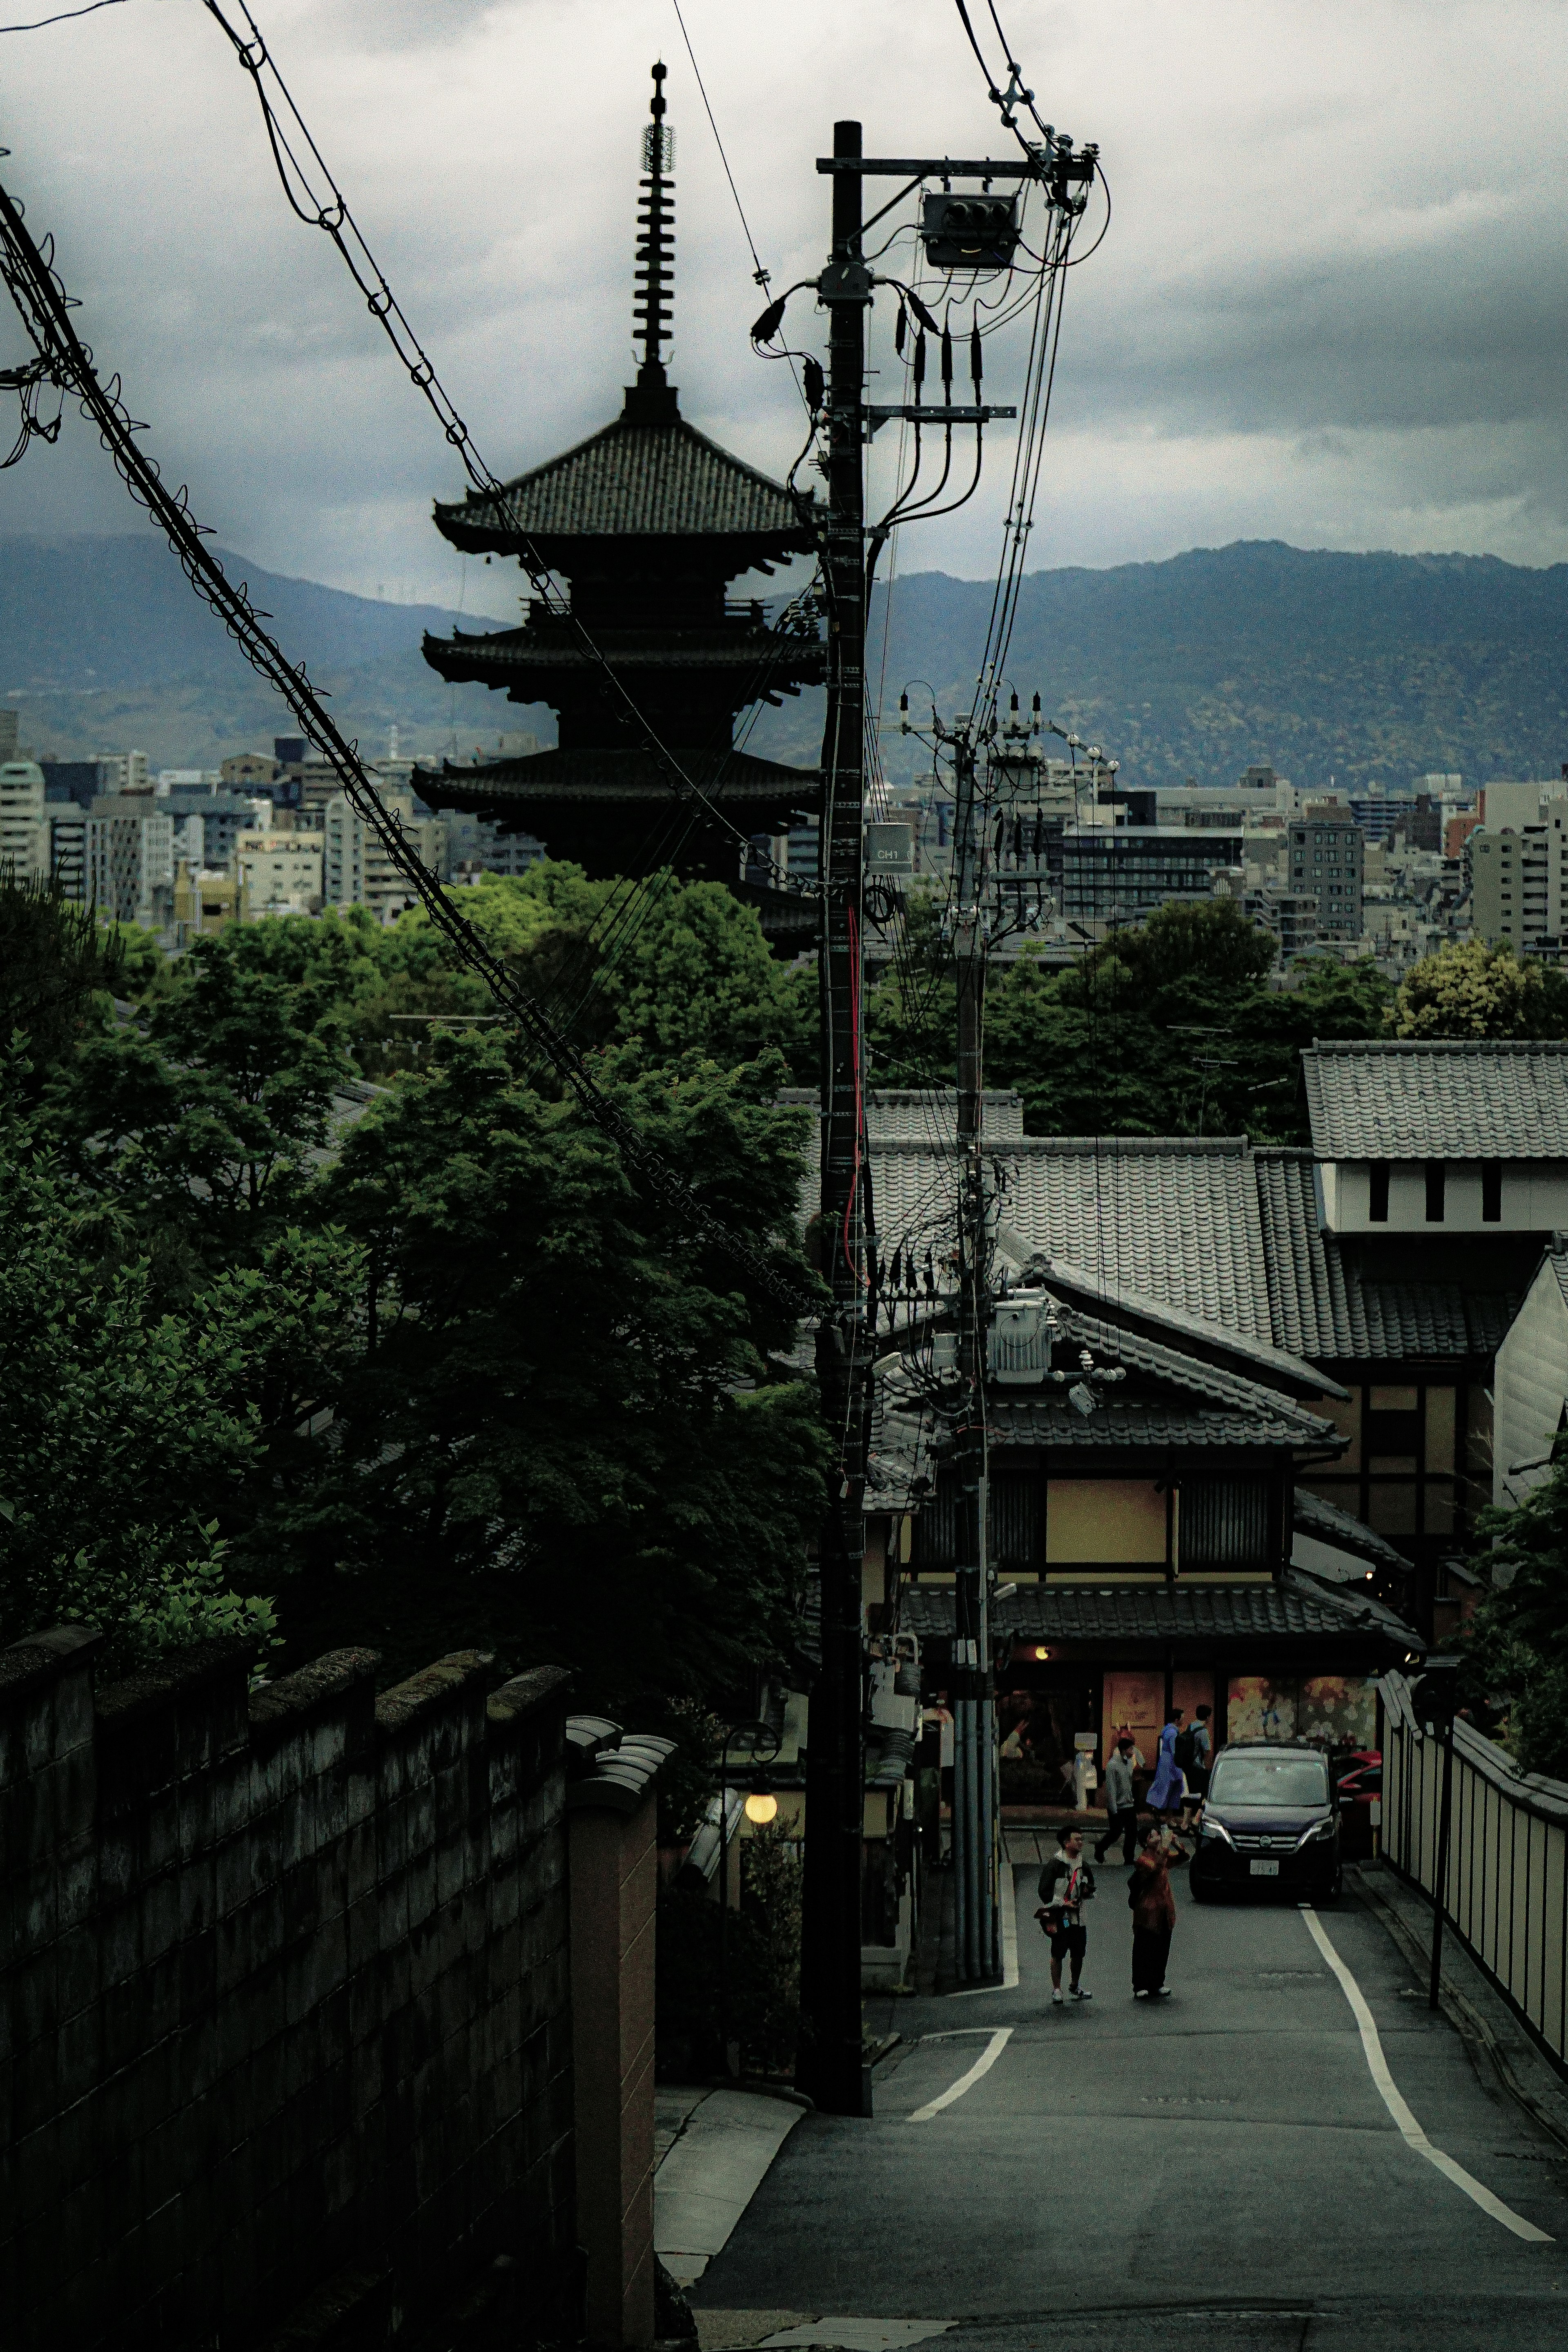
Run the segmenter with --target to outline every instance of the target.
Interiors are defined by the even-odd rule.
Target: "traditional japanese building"
[[[723,451],[682,417],[662,354],[671,337],[673,221],[672,143],[658,65],[643,151],[635,314],[643,359],[618,417],[575,447],[490,492],[435,508],[437,529],[460,550],[516,557],[525,546],[569,588],[570,619],[534,598],[520,628],[424,639],[424,656],[447,680],[483,683],[519,703],[546,702],[559,716],[556,749],[421,779],[421,793],[436,806],[470,811],[542,839],[552,856],[579,861],[591,874],[637,873],[671,864],[684,874],[741,881],[746,835],[778,833],[820,806],[821,775],[753,755],[733,742],[737,713],[822,681],[826,656],[814,615],[780,626],[761,601],[727,602],[727,584],[816,546],[811,502]]]

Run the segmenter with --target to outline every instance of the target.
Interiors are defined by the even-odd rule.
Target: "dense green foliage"
[[[216,1631],[271,1631],[269,1606],[230,1591],[217,1527],[261,1471],[267,1446],[265,1395],[301,1328],[318,1339],[343,1301],[320,1286],[312,1253],[293,1236],[269,1252],[265,1267],[222,1274],[188,1316],[159,1313],[143,1264],[103,1268],[93,1256],[81,1195],[51,1167],[37,1119],[18,1099],[26,1065],[11,1061],[0,1101],[0,1643],[60,1618],[91,1620],[110,1633],[111,1665]]]
[[[231,928],[174,961],[133,956],[135,1012],[124,1019],[100,994],[77,1039],[38,1072],[19,1062],[0,1151],[10,1244],[0,1403],[7,1468],[0,1528],[0,1612],[10,1636],[64,1611],[104,1622],[121,1658],[274,1609],[288,1663],[339,1641],[370,1641],[395,1674],[461,1643],[575,1667],[580,1694],[645,1718],[681,1694],[697,1703],[788,1650],[797,1622],[806,1535],[820,1515],[825,1447],[813,1391],[769,1363],[795,1332],[758,1277],[694,1242],[503,1028],[471,1024],[490,1002],[416,919],[385,930],[354,915]],[[793,1258],[805,1122],[770,1108],[789,1070],[767,1037],[791,1032],[792,984],[730,893],[670,882],[618,954],[605,950],[605,891],[563,868],[473,891],[472,913],[536,990],[576,999],[604,1087],[764,1263]]]
[[[1516,1509],[1489,1509],[1477,1521],[1488,1575],[1512,1570],[1509,1583],[1489,1588],[1465,1629],[1462,1644],[1470,1664],[1467,1680],[1475,1697],[1501,1698],[1508,1706],[1510,1743],[1524,1768],[1568,1781],[1568,1442],[1558,1440],[1550,1474]]]
[[[0,1042],[21,1035],[34,1075],[61,1058],[75,1045],[97,992],[125,984],[128,959],[120,935],[100,927],[92,908],[67,900],[58,881],[14,877],[7,867],[0,870]]]
[[[1475,938],[1447,944],[1415,966],[1402,985],[1392,1021],[1395,1035],[1432,1040],[1508,1039],[1560,1039],[1568,1036],[1568,976],[1555,967],[1522,963],[1510,950]]]
[[[1059,1134],[1251,1134],[1255,1139],[1303,1143],[1309,1139],[1300,1053],[1313,1039],[1383,1035],[1392,990],[1370,965],[1319,959],[1297,968],[1285,990],[1268,985],[1273,943],[1228,900],[1163,907],[1142,929],[1117,934],[1064,971],[1026,954],[992,972],[985,1014],[985,1083],[1021,1091],[1029,1131]],[[929,908],[921,908],[911,922],[911,953],[903,970],[889,972],[868,999],[867,1020],[874,1082],[890,1085],[953,1084],[953,995],[950,958],[936,937]]]

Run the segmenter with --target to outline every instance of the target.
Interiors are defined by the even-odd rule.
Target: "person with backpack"
[[[1177,1760],[1176,1750],[1183,1711],[1177,1707],[1167,1713],[1160,1738],[1159,1758],[1155,1777],[1147,1792],[1146,1801],[1151,1811],[1175,1815],[1181,1807],[1185,1790],[1183,1770]]]
[[[1213,1749],[1210,1722],[1214,1709],[1205,1704],[1197,1707],[1195,1723],[1178,1735],[1175,1750],[1177,1761],[1183,1770],[1185,1786],[1179,1831],[1191,1831],[1207,1793]]]
[[[1090,2000],[1093,1995],[1081,1986],[1080,1979],[1087,1948],[1087,1931],[1082,1922],[1081,1906],[1096,1891],[1093,1873],[1083,1861],[1083,1836],[1076,1828],[1062,1833],[1059,1853],[1044,1865],[1037,1884],[1038,1902],[1036,1916],[1050,1940],[1050,1968],[1053,2005],[1063,2005],[1062,1966],[1065,1959],[1070,1962],[1070,1996],[1075,2002]]]

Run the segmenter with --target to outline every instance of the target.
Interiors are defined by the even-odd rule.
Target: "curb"
[[[1469,2048],[1485,2055],[1500,2086],[1558,2147],[1568,2155],[1568,2127],[1552,2114],[1520,2078],[1507,2053],[1489,2024],[1446,1971],[1439,1978],[1439,2008]],[[1354,1866],[1355,1888],[1407,1959],[1424,1973],[1429,1972],[1431,1955],[1389,1897],[1364,1875],[1361,1866]]]

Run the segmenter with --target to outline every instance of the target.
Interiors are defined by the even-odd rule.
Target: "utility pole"
[[[867,561],[864,472],[867,438],[894,418],[943,430],[1017,415],[1015,407],[971,403],[869,404],[866,402],[866,319],[876,282],[863,256],[863,180],[872,176],[904,184],[871,219],[879,220],[927,177],[941,177],[944,194],[923,200],[921,236],[933,259],[955,233],[953,179],[1019,183],[1042,177],[1041,159],[865,158],[858,121],[836,123],[833,155],[816,164],[832,181],[832,254],[815,290],[831,318],[827,382],[827,514],[823,562],[828,605],[829,651],[820,858],[822,905],[820,973],[822,1151],[819,1234],[832,1304],[817,1332],[816,1359],[824,1416],[838,1448],[833,1496],[819,1543],[821,1663],[810,1698],[798,2084],[826,2113],[869,2115],[870,2080],[863,2060],[860,1988],[860,1916],[864,1808],[862,1612],[863,1507],[870,1416],[874,1249],[865,1148],[861,1019]],[[1014,198],[995,194],[966,201],[962,238],[943,268],[973,271],[973,214],[984,210],[986,267],[1006,267],[1020,236]],[[994,1791],[994,1721],[986,1692],[983,1596],[971,1677],[972,1788]],[[994,1971],[995,1941],[994,1793],[983,1799],[992,1860],[977,1867],[975,1917],[992,1922],[976,1947],[983,1976]],[[977,1136],[979,1033],[976,1025],[974,1097]]]
[[[985,1189],[981,1152],[984,1010],[986,962],[973,733],[962,724],[954,735],[954,951],[957,1004],[957,1140],[960,1183],[959,1250],[959,1365],[962,1407],[956,1440],[960,1500],[952,1698],[954,1719],[954,1788],[952,1815],[955,1968],[967,1985],[999,1981],[1002,1973],[999,1938],[997,1758],[991,1681],[985,1409],[990,1309]]]
[[[822,928],[820,964],[822,1152],[820,1231],[833,1306],[816,1333],[817,1369],[825,1417],[841,1449],[831,1474],[837,1483],[819,1541],[821,1664],[810,1700],[807,1753],[801,2033],[796,2080],[823,2112],[869,2116],[870,2086],[861,2042],[860,1927],[864,1790],[862,1714],[861,1571],[870,1371],[861,1188],[863,1126],[860,1035],[865,693],[864,394],[866,319],[872,286],[862,258],[861,124],[836,122],[832,184],[832,254],[817,292],[831,312],[826,562],[829,635],[827,708],[823,755],[825,798],[820,834]]]

